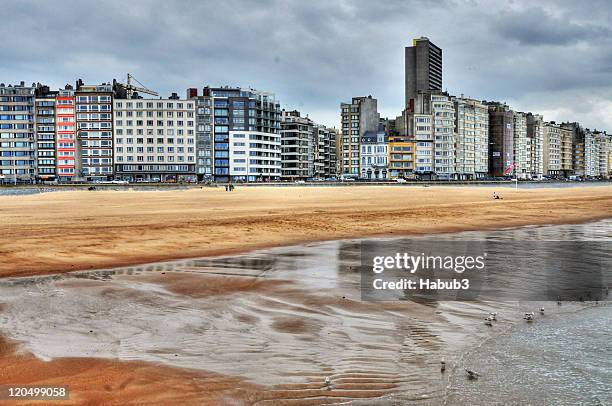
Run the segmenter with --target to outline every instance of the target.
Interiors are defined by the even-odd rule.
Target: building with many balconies
[[[22,82],[16,86],[0,84],[0,183],[11,183],[34,182],[36,174],[36,148],[34,119],[35,115],[35,85],[27,86]]]

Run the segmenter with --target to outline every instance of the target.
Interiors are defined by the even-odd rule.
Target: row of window
[[[157,126],[164,126],[164,122],[168,127],[174,127],[174,121],[170,120],[165,122],[162,120],[158,120],[155,122],[153,120],[146,120],[146,126],[154,126],[154,122]],[[185,122],[188,127],[193,127],[194,123],[193,121],[184,121],[178,120],[180,121],[176,121],[176,125],[180,127],[185,126]],[[125,123],[126,126],[133,126],[135,121],[131,120],[126,120]],[[123,126],[124,121],[120,120],[116,120],[115,123],[117,127]],[[136,126],[144,126],[144,120],[136,120]]]
[[[195,158],[192,156],[188,156],[186,161],[185,156],[166,156],[168,157],[163,156],[159,156],[155,157],[150,155],[146,157],[146,162],[175,162],[175,157],[177,162],[194,162]],[[126,156],[128,157],[118,156],[116,158],[116,162],[124,162],[124,157],[127,162],[145,162],[145,157],[139,154],[134,160],[134,156]]]
[[[176,140],[176,144],[185,144],[185,138],[166,138],[168,139],[160,138],[146,138],[146,143],[151,144],[155,142],[161,144],[161,143],[174,144]],[[125,144],[134,144],[134,138],[125,138]],[[145,144],[145,138],[136,138],[136,144]],[[116,138],[116,144],[124,144],[124,139],[122,138]],[[187,144],[194,144],[195,139],[191,138],[187,138]]]
[[[147,147],[146,149],[147,153],[155,153],[153,152],[162,153],[185,153],[185,147]],[[125,150],[126,153],[134,153],[134,147],[126,147]],[[124,147],[116,147],[116,153],[124,153]],[[136,147],[136,153],[144,153],[144,147]],[[187,150],[190,153],[194,153],[194,147],[188,147]]]
[[[154,102],[125,102],[125,108],[130,109],[135,107],[138,108],[150,108],[148,109],[154,108]],[[184,105],[188,109],[193,109],[194,107],[193,103],[190,102],[186,103],[180,102],[176,102],[176,109],[181,109],[185,108]],[[174,109],[175,102],[165,102],[166,109]],[[118,109],[122,109],[124,105],[124,102],[115,101],[115,107]],[[155,102],[155,108],[162,109],[164,108],[164,102]]]

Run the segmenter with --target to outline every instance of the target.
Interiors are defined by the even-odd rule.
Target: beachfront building
[[[212,96],[199,95],[197,88],[191,88],[187,90],[187,99],[193,100],[195,104],[196,114],[196,170],[198,181],[210,182],[214,180],[213,150],[214,144],[213,117]]]
[[[561,171],[560,173],[563,177],[568,178],[574,173],[573,162],[573,132],[569,129],[560,125],[561,135]]]
[[[325,179],[335,177],[337,176],[337,169],[336,140],[338,136],[338,131],[334,128],[327,128],[326,126],[315,124],[315,138],[318,139],[318,158],[316,162],[316,170],[315,177]]]
[[[413,176],[415,168],[414,158],[415,142],[407,137],[398,135],[391,135],[388,140],[389,159],[388,162],[388,171],[390,179],[405,179]]]
[[[115,174],[116,178],[129,181],[196,182],[195,100],[180,100],[176,96],[168,99],[117,99],[113,100]]]
[[[556,177],[562,175],[562,133],[561,126],[553,122],[547,122],[543,124],[543,175]]]
[[[376,132],[367,132],[362,136],[360,141],[361,149],[361,172],[360,177],[365,179],[380,180],[388,179],[388,144],[384,130],[380,129]]]
[[[596,131],[592,131],[581,126],[579,123],[574,122],[572,123],[562,123],[560,128],[571,134],[572,141],[573,175],[583,178],[594,178],[605,177],[609,171],[605,158],[606,149],[609,149],[608,142],[604,140],[608,137],[603,133]]]
[[[60,89],[57,94],[55,107],[56,115],[56,131],[57,161],[57,178],[59,182],[69,182],[74,180],[79,172],[77,167],[76,150],[77,139],[76,126],[75,99],[74,91],[71,85],[66,85],[64,89]]]
[[[522,112],[514,112],[513,121],[513,152],[515,168],[514,169],[514,174],[520,179],[526,179],[530,178],[531,169],[530,166],[530,161],[528,158],[527,131],[527,115]]]
[[[542,115],[536,114],[530,112],[526,114],[527,126],[527,157],[529,172],[528,177],[535,179],[542,179],[544,172],[544,144],[543,119]]]
[[[36,164],[37,168],[36,177],[37,181],[52,181],[56,180],[57,170],[57,159],[56,161],[57,147],[56,140],[57,136],[56,129],[56,103],[57,91],[50,91],[49,87],[38,84],[35,90],[35,108],[34,112],[35,118],[36,150]]]
[[[432,111],[434,122],[434,171],[437,179],[448,180],[454,178],[456,173],[455,160],[455,139],[454,135],[455,117],[455,113],[454,104],[448,95],[444,94],[431,94],[431,101]]]
[[[35,94],[35,86],[26,86],[23,81],[19,84],[11,85],[0,84],[0,183],[13,183],[34,182],[36,170],[34,116]]]
[[[290,181],[305,180],[315,176],[315,161],[317,161],[317,157],[315,157],[315,149],[318,150],[318,139],[315,139],[315,124],[310,118],[301,116],[300,112],[296,110],[290,111],[283,110],[281,114],[281,125],[280,129],[281,149],[281,160],[282,166],[281,179]]]
[[[446,93],[438,92],[417,92],[417,99],[411,99],[402,117],[396,120],[396,126],[399,130],[399,134],[405,134],[415,141],[415,173],[425,179],[435,178],[440,179],[453,179],[456,173],[455,162],[455,110],[454,103]]]
[[[514,161],[514,113],[508,105],[497,102],[488,102],[489,116],[489,175],[499,177],[504,176],[507,169],[513,165]]]
[[[357,177],[361,175],[360,143],[360,139],[367,131],[378,131],[379,117],[377,110],[377,99],[368,96],[366,97],[353,97],[351,103],[341,103],[341,136],[340,155],[339,155],[341,174]]]
[[[227,182],[234,181],[249,182],[273,180],[280,180],[281,169],[280,122],[280,104],[275,98],[274,94],[253,89],[226,86],[214,88],[205,86],[200,96],[196,88],[187,89],[188,98],[195,100],[198,107],[197,133],[198,175],[199,180],[209,179],[207,173],[212,173],[212,180],[219,182]]]
[[[430,114],[414,113],[410,122],[412,129],[410,132],[414,134],[415,145],[414,152],[414,160],[415,164],[414,173],[421,177],[431,179],[434,174],[434,155],[433,116]]]
[[[75,101],[77,136],[77,143],[76,147],[78,172],[77,177],[89,181],[103,181],[112,179],[114,174],[113,161],[113,123],[112,104],[113,92],[112,85],[104,83],[100,85],[86,85],[79,79],[76,84]]]
[[[487,105],[480,101],[462,97],[452,97],[456,114],[455,119],[456,142],[455,143],[455,159],[456,179],[465,180],[472,180],[479,179],[487,175],[488,171],[489,145],[489,117]]]
[[[609,166],[610,142],[610,136],[605,132],[598,131],[594,131],[593,135],[598,146],[598,169],[599,173],[598,177],[604,179],[609,179]]]
[[[412,98],[416,100],[418,92],[442,91],[443,64],[442,53],[442,49],[435,45],[426,37],[422,37],[413,40],[412,46],[405,48],[405,102],[407,106]]]

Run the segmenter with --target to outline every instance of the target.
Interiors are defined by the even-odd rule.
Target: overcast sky
[[[298,109],[320,123],[338,126],[340,101],[350,101],[350,97],[371,95],[377,98],[382,116],[395,117],[401,112],[404,102],[404,47],[411,44],[412,37],[426,36],[443,49],[444,87],[451,93],[481,99],[505,101],[518,110],[542,113],[546,120],[578,120],[587,127],[612,130],[612,3],[605,0],[575,1],[419,1],[415,0],[355,1],[332,0],[270,1],[217,0],[213,1],[130,0],[110,1],[25,1],[1,0],[0,82],[39,81],[57,88],[80,77],[87,83],[99,83],[117,78],[124,80],[128,71],[147,86],[167,97],[172,91],[184,96],[186,87],[229,85],[248,86],[275,93],[285,109]]]

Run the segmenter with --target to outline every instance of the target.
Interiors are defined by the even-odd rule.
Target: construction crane
[[[154,96],[159,96],[159,93],[156,92],[147,88],[135,78],[132,74],[128,73],[127,76],[127,84],[122,84],[124,83],[117,82],[117,84],[125,89],[127,94],[127,99],[131,99],[134,92],[145,93]],[[140,87],[132,84],[133,81],[140,85]]]

